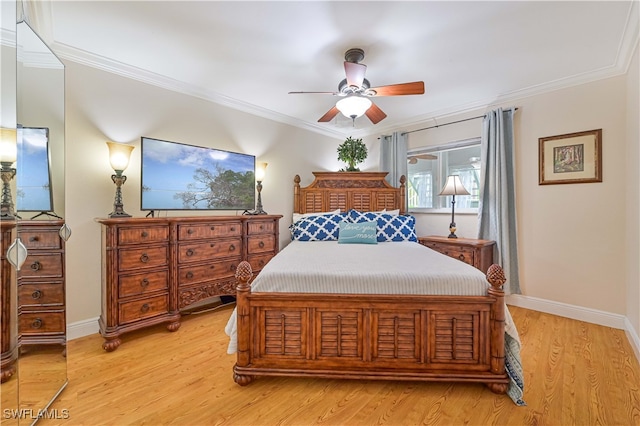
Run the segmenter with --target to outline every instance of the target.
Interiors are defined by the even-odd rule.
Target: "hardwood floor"
[[[243,388],[232,381],[232,368],[236,356],[226,355],[227,339],[223,329],[231,312],[230,308],[185,317],[181,329],[171,334],[163,326],[123,336],[120,348],[110,354],[101,349],[102,338],[96,335],[70,341],[68,345],[69,384],[51,408],[70,412],[67,420],[41,420],[38,425],[410,425],[462,425],[640,425],[640,366],[623,331],[515,307],[510,307],[522,341],[522,360],[525,372],[525,407],[518,407],[505,395],[496,395],[480,384],[432,383],[281,378],[260,378]]]

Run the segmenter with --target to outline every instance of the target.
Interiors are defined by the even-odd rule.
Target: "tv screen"
[[[16,211],[53,212],[52,188],[49,165],[49,128],[19,127],[17,131],[17,158],[16,187],[17,191],[16,206]]]
[[[255,204],[255,156],[251,155],[143,137],[141,141],[141,210],[244,210],[253,209]]]

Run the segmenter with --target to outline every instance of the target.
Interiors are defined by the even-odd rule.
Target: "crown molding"
[[[494,105],[517,101],[524,98],[585,84],[625,74],[629,69],[634,51],[640,41],[640,2],[632,1],[630,7],[622,38],[613,64],[599,69],[497,95],[491,98],[477,100],[443,109],[431,111],[404,121],[389,121],[383,126],[374,126],[366,128],[355,128],[338,123],[331,128],[319,124],[307,122],[199,87],[186,83],[57,42],[50,43],[52,48],[59,58],[102,70],[169,90],[206,100],[229,108],[333,138],[342,138],[347,134],[359,137],[381,134],[423,124],[427,121],[489,108]],[[39,16],[51,15],[49,8],[39,10]],[[38,25],[49,20],[38,19]],[[48,27],[46,33],[51,34],[52,30]]]
[[[60,43],[53,43],[52,48],[61,59],[77,63],[152,85],[176,92],[199,98],[230,108],[253,115],[331,137],[343,137],[343,132],[339,129],[333,129],[310,123],[248,103],[193,85],[187,84],[178,80],[158,74],[139,68]]]

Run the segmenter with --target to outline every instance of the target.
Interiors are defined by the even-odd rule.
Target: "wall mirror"
[[[64,280],[65,240],[59,231],[64,224],[64,114],[64,65],[42,40],[30,25],[25,9],[34,5],[19,1],[13,3],[15,28],[15,70],[13,74],[15,123],[19,140],[18,149],[24,150],[14,166],[17,171],[13,186],[14,205],[19,206],[45,206],[41,209],[29,207],[16,211],[17,216],[15,232],[27,248],[27,257],[19,271],[13,271],[11,305],[17,313],[6,315],[3,310],[2,323],[12,322],[8,329],[17,330],[17,350],[16,373],[2,383],[3,416],[0,421],[2,425],[29,425],[37,422],[39,413],[50,415],[46,410],[67,384],[65,286]],[[29,167],[28,154],[40,160],[46,158],[49,168],[45,183],[32,182],[32,173],[21,173],[21,167]],[[50,198],[48,203],[20,203],[16,201],[34,186],[45,185],[26,195],[45,194]],[[20,129],[46,129],[46,138],[30,136],[41,132],[26,131],[23,138]],[[3,61],[2,90],[11,85],[5,81],[4,58],[6,47],[3,42]],[[11,409],[20,415],[12,415]]]

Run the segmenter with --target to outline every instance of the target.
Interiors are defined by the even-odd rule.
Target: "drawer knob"
[[[460,254],[458,257],[458,259],[464,261],[465,259],[465,258],[464,254]]]
[[[148,233],[145,231],[144,230],[141,234],[142,237],[144,238],[148,237]]]
[[[211,230],[213,230],[211,231],[215,230],[215,226],[211,226],[210,229]]]
[[[263,259],[259,260],[258,264],[260,265],[258,266],[264,266],[265,263]]]
[[[43,324],[43,322],[41,318],[37,318],[32,322],[31,326],[32,328],[37,329],[41,328]]]
[[[144,313],[148,312],[150,308],[149,304],[146,303],[142,305],[140,309],[141,312]]]
[[[42,269],[42,266],[40,262],[39,261],[35,261],[30,265],[30,269],[34,271],[37,271]]]
[[[41,298],[42,297],[42,293],[41,290],[36,290],[32,293],[31,297],[36,300]]]
[[[210,246],[211,248],[215,247],[215,243],[211,243]]]
[[[193,273],[190,271],[186,273],[186,278],[191,279],[193,278]]]
[[[229,271],[235,271],[237,267],[236,266],[235,264],[231,264],[229,269],[231,270]]]
[[[149,256],[145,253],[143,253],[140,258],[140,261],[143,263],[147,263],[149,260]]]
[[[235,231],[235,227],[232,226],[230,229],[230,231],[234,232]]]
[[[229,247],[229,251],[235,251],[235,249],[236,249],[234,244],[231,244]]]
[[[188,229],[187,231],[187,235],[188,233],[189,235],[193,233],[194,231],[192,229]]]
[[[30,242],[35,242],[39,241],[39,237],[37,236],[31,236],[29,239]]]
[[[147,278],[143,278],[140,283],[141,287],[145,288],[148,287],[149,283],[149,280]]]
[[[194,255],[194,251],[193,249],[189,249],[186,251],[186,255],[188,256],[192,256]]]
[[[259,225],[259,229],[262,230],[264,229],[264,225],[260,224],[262,225]]]
[[[263,241],[260,241],[258,245],[259,245],[260,248],[264,248],[265,245]]]

